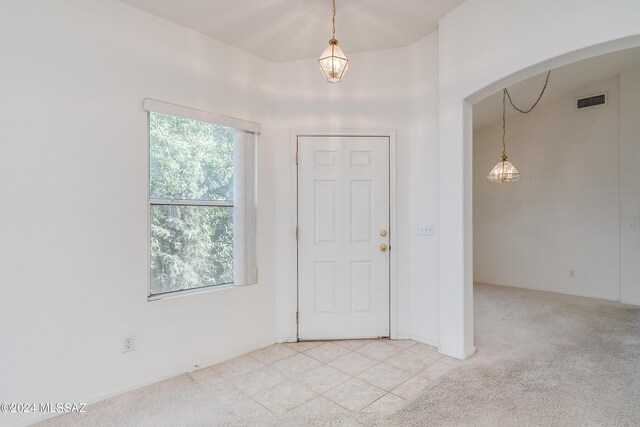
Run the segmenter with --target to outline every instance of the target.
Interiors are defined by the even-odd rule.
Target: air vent
[[[607,93],[602,93],[600,94],[594,95],[586,97],[578,98],[576,101],[576,105],[577,109],[583,109],[588,108],[605,105],[606,103]]]

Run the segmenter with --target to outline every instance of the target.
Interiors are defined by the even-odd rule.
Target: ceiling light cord
[[[506,158],[506,145],[505,141],[506,131],[506,101],[507,93],[508,93],[506,89],[503,89],[503,102],[502,123],[503,127],[502,140],[502,145],[503,147],[502,154],[503,162]]]
[[[502,123],[503,125],[502,142],[503,149],[502,154],[503,161],[505,161],[507,157],[506,154],[506,145],[505,141],[506,131],[506,100],[508,99],[511,106],[517,111],[524,114],[528,114],[537,106],[544,94],[548,85],[549,79],[551,74],[551,70],[549,70],[546,77],[544,85],[537,99],[529,109],[522,109],[516,106],[513,101],[510,94],[506,88],[503,89],[503,106]]]
[[[336,10],[336,4],[335,0],[333,0],[333,6],[332,25],[332,39],[335,39],[335,34],[336,28],[335,24]]]
[[[527,110],[522,109],[518,107],[514,104],[510,95],[507,89],[503,89],[512,107],[517,111],[524,114],[528,114],[529,113],[537,106],[541,99],[547,87],[549,80],[551,72],[551,70],[549,70],[547,74],[545,82],[541,92],[539,96],[533,105]]]

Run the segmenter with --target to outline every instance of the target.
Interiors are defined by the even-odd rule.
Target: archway
[[[472,188],[472,104],[505,87],[539,74],[545,70],[559,67],[570,63],[619,50],[640,46],[640,29],[637,24],[640,11],[630,3],[620,2],[613,5],[605,5],[598,2],[569,2],[576,4],[559,6],[554,2],[545,1],[514,5],[505,10],[505,4],[497,0],[466,2],[440,22],[440,120],[439,140],[440,154],[440,349],[442,353],[459,358],[469,357],[475,350],[473,343]],[[575,22],[575,8],[581,9],[581,24],[577,32]],[[554,11],[554,20],[548,20],[548,10]]]

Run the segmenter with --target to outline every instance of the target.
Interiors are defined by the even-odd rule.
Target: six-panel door
[[[389,170],[389,137],[298,137],[298,222],[299,230],[298,251],[299,273],[298,283],[299,339],[369,338],[389,336]]]

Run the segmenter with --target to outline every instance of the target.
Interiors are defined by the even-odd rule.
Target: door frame
[[[396,200],[397,186],[396,168],[397,164],[396,147],[396,130],[319,129],[304,129],[300,130],[292,129],[290,136],[290,157],[291,161],[290,176],[290,199],[291,203],[290,228],[294,232],[295,249],[291,255],[291,277],[295,278],[292,288],[292,300],[291,308],[295,325],[295,334],[294,341],[298,341],[298,324],[296,316],[298,309],[298,288],[299,282],[298,253],[299,249],[298,240],[295,236],[295,231],[298,224],[298,166],[296,162],[298,142],[299,137],[387,137],[389,141],[389,224],[390,231],[389,272],[389,339],[396,339],[397,335],[397,222],[397,204]]]

